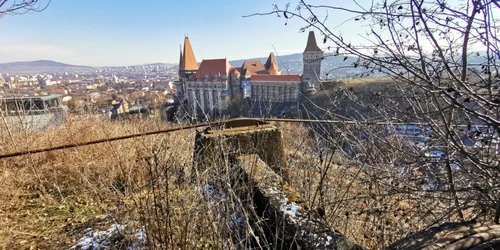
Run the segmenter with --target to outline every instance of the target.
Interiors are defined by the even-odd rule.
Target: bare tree
[[[464,219],[463,208],[473,206],[475,216],[486,215],[499,224],[500,216],[500,167],[499,162],[500,106],[500,76],[498,70],[500,55],[500,42],[498,38],[500,5],[497,0],[459,0],[455,1],[435,0],[430,1],[416,0],[389,0],[371,1],[365,5],[353,1],[356,8],[348,8],[338,5],[314,5],[302,0],[296,5],[275,6],[271,12],[252,14],[248,16],[275,15],[288,23],[297,19],[304,24],[301,30],[316,29],[323,37],[323,42],[334,55],[351,56],[358,58],[351,66],[366,69],[365,76],[379,72],[391,77],[396,84],[400,99],[384,106],[385,119],[397,117],[401,121],[411,123],[422,123],[431,128],[433,137],[431,145],[446,153],[442,160],[445,181],[452,196],[452,202],[456,208],[453,212]],[[339,25],[355,23],[359,30],[359,39],[353,40],[344,37],[337,29],[338,25],[330,17],[341,12],[351,17]],[[456,192],[457,185],[467,189],[466,193]]]
[[[30,12],[40,12],[45,10],[50,4],[51,0],[0,0],[0,18],[6,15],[11,14],[24,14]]]

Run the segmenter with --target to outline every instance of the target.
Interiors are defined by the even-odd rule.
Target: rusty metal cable
[[[58,146],[45,148],[21,151],[10,153],[0,155],[0,159],[39,153],[72,148],[103,143],[140,137],[158,134],[170,133],[171,132],[208,126],[218,125],[230,122],[243,121],[273,122],[302,123],[319,123],[342,124],[349,124],[356,125],[354,124],[375,125],[388,125],[405,124],[403,123],[377,122],[363,121],[352,121],[330,120],[297,119],[279,118],[236,118],[232,119],[208,122],[190,125],[180,126],[172,128],[160,130],[139,133],[115,137],[106,138],[90,141],[78,143],[66,144]]]
[[[115,137],[106,138],[90,141],[78,143],[68,144],[53,147],[37,149],[16,152],[5,154],[0,155],[0,159],[9,158],[19,156],[32,154],[52,151],[72,148],[102,143],[115,141],[128,139],[145,136],[159,134],[168,133],[181,130],[197,128],[198,127],[208,126],[212,123],[201,123],[199,124],[189,125],[166,129],[139,133],[121,136]]]

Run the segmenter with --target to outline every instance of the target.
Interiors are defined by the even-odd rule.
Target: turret
[[[307,92],[313,92],[319,89],[320,83],[321,67],[321,63],[323,59],[324,52],[317,45],[314,32],[310,31],[309,33],[306,47],[303,53],[303,70],[302,81],[304,85],[303,90]]]
[[[281,73],[281,72],[278,66],[276,58],[274,54],[274,52],[271,52],[269,56],[265,65],[266,69],[267,71],[268,69],[268,73],[272,75],[280,75]]]
[[[182,45],[180,45],[180,52],[179,67],[179,78],[181,75],[181,70],[184,68],[183,63],[183,58]]]
[[[184,42],[183,54],[181,51],[181,54],[179,66],[179,77],[182,79],[186,79],[188,78],[198,70],[198,65],[191,45],[188,37],[185,37]]]

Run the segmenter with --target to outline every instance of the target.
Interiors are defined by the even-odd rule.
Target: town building
[[[4,87],[4,86],[6,83],[5,79],[3,77],[1,73],[0,75],[0,87]]]

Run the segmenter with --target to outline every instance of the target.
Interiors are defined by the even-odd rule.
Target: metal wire
[[[21,151],[0,155],[0,159],[10,158],[20,156],[52,151],[72,148],[103,143],[122,140],[151,135],[168,133],[177,131],[209,126],[218,125],[231,122],[242,121],[272,122],[302,123],[319,123],[342,124],[384,125],[389,125],[404,124],[402,123],[379,122],[359,121],[351,121],[329,120],[298,119],[276,118],[235,118],[225,120],[208,122],[190,125],[180,126],[173,128],[139,133],[122,136],[106,138],[102,139],[79,143],[69,144],[46,148]]]

